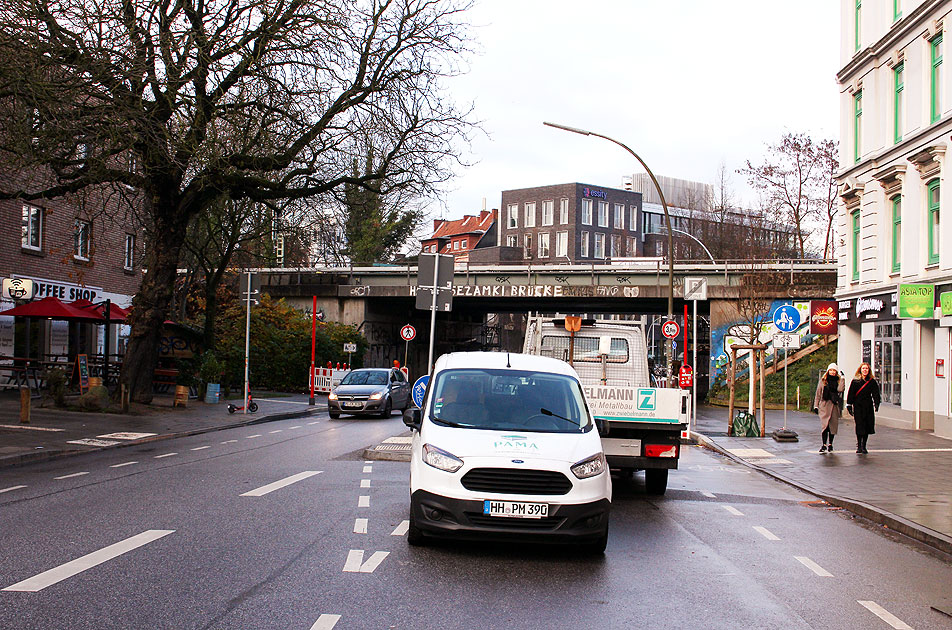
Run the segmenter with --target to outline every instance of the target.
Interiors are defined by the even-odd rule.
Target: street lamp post
[[[668,287],[667,316],[668,320],[673,320],[674,267],[673,262],[674,251],[673,246],[673,236],[670,215],[662,190],[656,178],[648,166],[634,151],[624,144],[610,137],[594,132],[550,122],[543,122],[544,125],[582,135],[601,138],[620,146],[636,159],[646,171],[657,191],[660,198],[665,217],[665,222],[668,234]],[[667,381],[666,386],[670,386],[670,381],[672,377],[673,355],[672,339],[668,338],[666,344],[666,373]]]
[[[704,243],[694,236],[687,232],[677,229],[672,228],[672,231],[690,238],[700,245],[704,251],[710,259],[712,263],[716,262],[710,251],[708,249],[704,244]],[[655,234],[661,234],[660,232]]]

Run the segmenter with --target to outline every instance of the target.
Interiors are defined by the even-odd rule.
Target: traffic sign
[[[707,279],[702,277],[686,277],[684,280],[684,299],[693,301],[700,300],[707,300]]]
[[[418,408],[422,408],[422,406],[426,391],[430,377],[429,375],[423,375],[413,385],[411,396],[414,403]]]
[[[791,333],[776,333],[773,337],[773,341],[775,348],[798,349],[801,347],[802,341],[800,335]]]
[[[671,339],[675,338],[679,335],[680,331],[680,326],[675,320],[669,320],[664,322],[661,328],[662,333],[664,337]]]
[[[353,353],[357,351],[357,345],[353,343],[344,343],[343,346],[343,351],[347,353]]]
[[[787,304],[777,308],[774,314],[773,319],[774,326],[780,331],[786,333],[792,332],[799,328],[801,321],[801,317],[799,311],[792,305]]]
[[[416,335],[416,330],[412,325],[408,324],[401,328],[400,335],[403,340],[408,342],[413,340]]]

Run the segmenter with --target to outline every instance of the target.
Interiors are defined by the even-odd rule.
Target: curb
[[[946,535],[867,503],[829,494],[788,478],[776,472],[756,465],[731,453],[703,434],[692,431],[690,436],[700,444],[725,456],[733,461],[762,473],[786,484],[818,497],[830,504],[844,509],[936,549],[944,553],[952,555],[952,538]]]
[[[165,434],[125,442],[111,446],[97,447],[84,450],[47,450],[0,457],[0,469],[49,461],[91,453],[109,449],[118,449],[141,445],[152,442],[190,436],[270,422],[309,416],[316,412],[328,410],[326,406],[314,406],[301,411],[285,412],[256,417],[249,420],[191,430]]]

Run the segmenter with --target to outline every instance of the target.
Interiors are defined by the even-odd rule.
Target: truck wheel
[[[645,484],[647,493],[653,495],[664,495],[666,490],[668,475],[668,469],[645,469]]]
[[[422,546],[426,544],[425,538],[420,529],[416,526],[412,514],[409,521],[409,525],[407,533],[407,541],[410,546]]]

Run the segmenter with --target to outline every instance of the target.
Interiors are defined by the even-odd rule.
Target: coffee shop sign
[[[61,300],[68,301],[72,301],[83,299],[91,301],[95,301],[97,297],[100,293],[102,289],[33,279],[35,289],[33,295],[34,299],[38,299],[48,297],[55,297]]]

